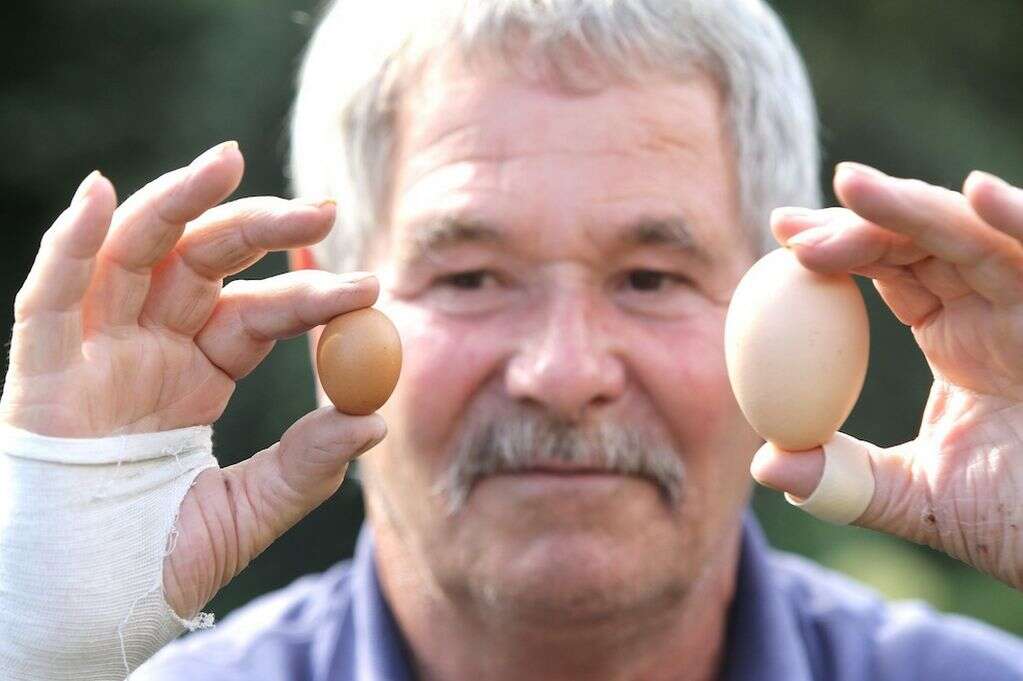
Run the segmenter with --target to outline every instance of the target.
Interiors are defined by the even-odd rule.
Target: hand
[[[163,175],[117,207],[113,185],[97,172],[86,178],[71,203],[44,235],[37,258],[16,299],[9,368],[0,404],[0,421],[42,435],[83,438],[166,430],[211,423],[222,414],[238,380],[252,371],[280,339],[297,336],[344,312],[372,305],[379,291],[376,278],[363,274],[340,276],[314,270],[292,272],[260,281],[235,281],[224,287],[222,279],[251,265],[269,252],[319,242],[332,228],[335,206],[258,196],[217,205],[240,185],[244,159],[233,141],[209,150],[187,167]],[[338,489],[350,460],[383,438],[386,429],[380,416],[352,417],[326,407],[303,417],[286,432],[279,443],[232,467],[202,471],[182,503],[177,543],[163,565],[166,600],[180,616],[190,617],[276,538]]]
[[[871,278],[881,296],[899,320],[909,326],[935,377],[917,439],[871,455],[877,485],[872,502],[855,524],[900,536],[945,552],[1017,588],[1023,589],[1023,243],[1023,191],[985,173],[971,173],[960,193],[913,180],[896,179],[860,164],[839,164],[834,180],[835,191],[844,207],[820,210],[778,209],[772,216],[772,230],[780,243],[791,246],[804,266],[820,272],[847,272]],[[757,453],[751,471],[760,482],[804,498],[812,492],[820,478],[824,458],[819,448],[803,456],[780,452],[768,444]]]

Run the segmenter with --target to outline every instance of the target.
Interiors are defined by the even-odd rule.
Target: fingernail
[[[781,206],[773,209],[772,214],[778,214],[784,216],[794,215],[796,216],[811,215],[818,212],[814,209],[796,206]]]
[[[819,244],[830,238],[834,233],[833,227],[827,225],[821,225],[798,233],[788,238],[785,245],[790,246],[794,245],[799,246],[814,246]]]
[[[776,486],[770,482],[765,480],[753,479],[761,486],[776,492],[783,493],[787,491]]]
[[[356,457],[360,456],[374,447],[381,442],[386,437],[387,433],[386,423],[385,425],[382,419],[380,419],[382,425],[378,435],[373,436],[356,454]]]
[[[365,272],[358,271],[354,272],[350,272],[342,275],[346,283],[354,284],[365,281],[376,276],[376,274],[372,272]]]
[[[91,190],[95,183],[102,175],[99,170],[94,170],[82,180],[72,199],[71,204],[72,206],[82,200]]]
[[[990,182],[1001,188],[1010,188],[1013,186],[1001,178],[991,173],[979,170],[972,170],[967,178],[967,182],[982,180]]]
[[[876,178],[888,178],[886,174],[879,170],[870,166],[860,163],[848,161],[844,161],[836,164],[836,172],[850,172]]]
[[[200,167],[218,158],[229,151],[238,150],[239,148],[237,141],[231,140],[219,144],[207,150],[194,159],[190,166],[195,167]]]
[[[773,209],[770,215],[770,224],[782,221],[797,222],[807,224],[822,224],[829,218],[820,211],[813,209],[798,207],[790,207],[786,206]]]
[[[299,205],[308,206],[319,208],[323,208],[328,206],[335,207],[337,203],[336,200],[330,198],[324,199],[300,198],[296,198],[291,201]]]

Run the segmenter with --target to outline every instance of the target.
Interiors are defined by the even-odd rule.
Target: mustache
[[[480,478],[494,474],[527,470],[549,461],[571,463],[601,471],[645,477],[656,483],[666,503],[674,507],[682,502],[685,478],[685,467],[676,449],[665,437],[638,426],[605,421],[585,426],[568,423],[545,411],[523,408],[511,413],[505,412],[491,414],[470,424],[459,437],[452,459],[432,491],[446,500],[449,515],[454,515],[462,509],[473,486]]]

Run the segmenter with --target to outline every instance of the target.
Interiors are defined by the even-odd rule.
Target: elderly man
[[[812,269],[870,276],[898,318],[910,325],[936,376],[920,438],[892,450],[869,449],[877,491],[856,523],[934,546],[1018,588],[1023,586],[1022,469],[1023,192],[987,175],[973,174],[960,194],[845,163],[834,176],[843,207],[817,211],[817,153],[812,100],[800,60],[776,17],[756,0],[499,0],[397,2],[334,4],[320,25],[305,61],[293,125],[293,174],[300,201],[253,197],[219,205],[239,184],[244,162],[236,144],[224,143],[118,205],[110,182],[93,173],[48,233],[17,303],[10,368],[2,402],[7,499],[0,536],[0,668],[7,679],[116,679],[247,679],[273,681],[543,679],[632,680],[1023,679],[1023,645],[1002,632],[912,606],[889,606],[872,593],[800,560],[771,553],[747,510],[750,464],[763,483],[805,498],[821,478],[822,451],[793,456],[765,446],[745,422],[729,389],[722,351],[725,310],[738,279],[777,239]],[[277,339],[312,331],[339,314],[376,303],[399,327],[405,353],[402,380],[380,415],[347,416],[324,404],[289,428],[278,444],[222,470],[211,456],[210,430],[239,380],[261,361]],[[272,541],[338,489],[350,460],[381,442],[362,463],[368,517],[353,560],[257,600],[217,626],[160,649],[185,629],[209,628],[203,605]],[[290,249],[293,273],[222,286],[223,278],[280,249]]]

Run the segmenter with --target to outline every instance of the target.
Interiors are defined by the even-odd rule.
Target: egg
[[[393,391],[399,377],[402,357],[399,335],[394,325],[386,315],[374,308],[364,308],[337,316],[326,324],[319,338],[316,353],[316,367],[320,382],[326,394],[339,411],[354,415],[365,415],[375,412],[385,403]]]
[[[811,449],[829,440],[847,418],[860,394],[866,372],[869,350],[869,325],[864,301],[851,275],[818,273],[805,268],[790,249],[780,247],[759,259],[738,283],[728,309],[725,326],[725,357],[731,388],[746,419],[761,436],[781,449],[793,451]]]

